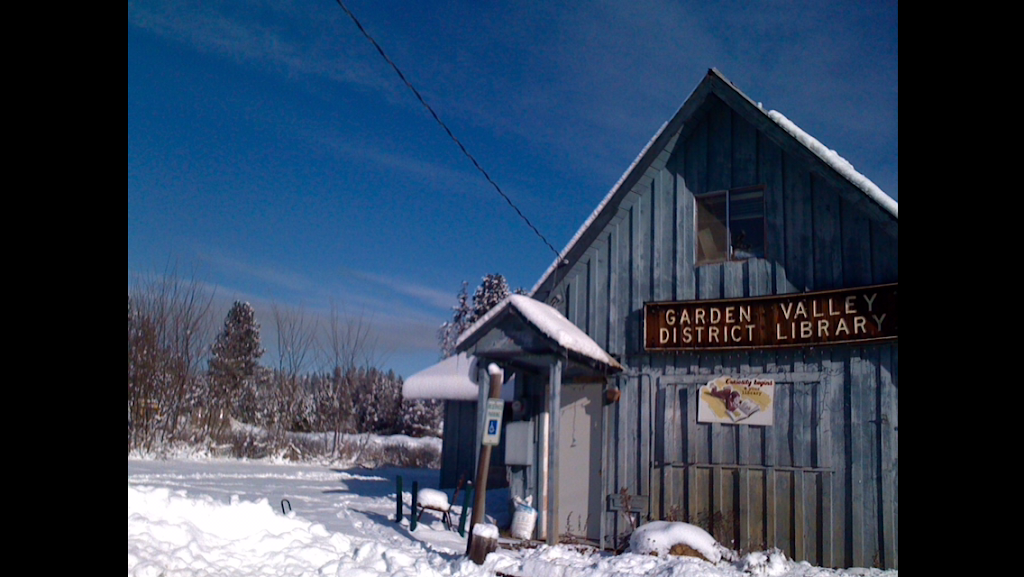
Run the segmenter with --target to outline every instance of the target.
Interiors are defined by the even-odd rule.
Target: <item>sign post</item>
[[[492,447],[496,446],[500,443],[501,426],[504,409],[504,402],[501,398],[501,391],[503,383],[503,371],[493,362],[488,368],[490,379],[490,390],[486,406],[482,408],[486,413],[485,426],[478,464],[475,487],[475,498],[469,533],[470,537],[467,544],[467,555],[478,564],[481,564],[488,553],[497,548],[497,539],[484,538],[474,532],[474,526],[484,521],[487,485]]]

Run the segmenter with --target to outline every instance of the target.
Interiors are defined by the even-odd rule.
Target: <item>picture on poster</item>
[[[763,426],[773,426],[773,406],[775,381],[770,379],[740,378],[722,376],[709,382],[700,388],[698,394],[698,422],[707,423],[741,424]]]

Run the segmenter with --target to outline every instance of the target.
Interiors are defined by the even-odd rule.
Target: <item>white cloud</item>
[[[260,69],[279,71],[289,76],[313,76],[393,94],[397,93],[398,82],[367,56],[372,49],[362,40],[339,26],[352,26],[340,10],[315,13],[292,2],[247,2],[243,5],[227,1],[180,2],[172,0],[143,0],[129,2],[128,9],[129,24],[166,38],[189,45],[200,51],[211,52]]]
[[[454,294],[429,287],[395,277],[359,271],[352,273],[357,277],[387,288],[397,293],[411,297],[424,304],[434,307],[446,309],[454,305],[455,299]]]

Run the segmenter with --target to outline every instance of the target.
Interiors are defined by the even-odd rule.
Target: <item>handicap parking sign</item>
[[[486,426],[485,433],[482,440],[484,445],[491,446],[497,446],[500,440],[502,417],[503,419],[504,403],[503,399],[488,399],[486,407]]]

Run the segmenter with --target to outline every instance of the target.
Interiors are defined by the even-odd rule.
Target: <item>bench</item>
[[[420,521],[425,510],[431,510],[441,513],[443,524],[447,530],[452,530],[451,507],[447,494],[438,490],[426,488],[420,490],[417,496],[417,504],[420,508],[419,512],[412,512],[417,515],[417,522]]]

